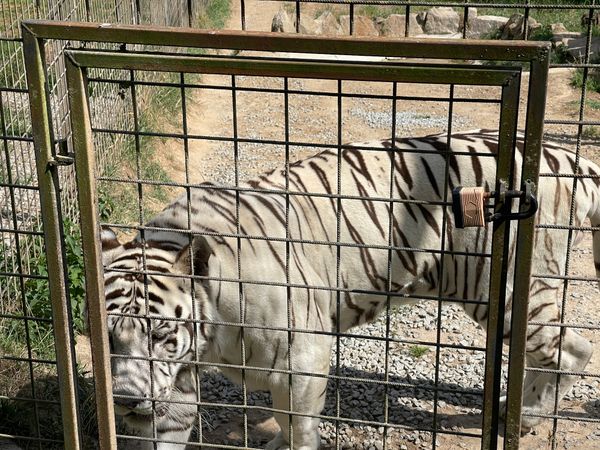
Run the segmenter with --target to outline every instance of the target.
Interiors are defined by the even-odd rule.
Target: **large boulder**
[[[272,20],[271,31],[274,32],[278,32],[293,33],[296,31],[295,26],[295,22],[285,10],[286,9],[281,8],[275,15]]]
[[[472,18],[469,14],[466,37],[476,39],[498,37],[509,19],[505,17],[488,15],[478,16]]]
[[[450,34],[458,32],[460,28],[460,15],[450,7],[434,7],[429,10],[426,15],[423,27],[423,31],[427,34]]]
[[[587,37],[580,37],[578,38],[567,38],[563,39],[563,43],[567,48],[567,53],[576,61],[583,61],[585,57],[587,49]],[[593,59],[600,55],[600,37],[592,37],[590,48],[590,57]]]
[[[502,32],[501,39],[508,40],[515,40],[524,39],[525,35],[525,19],[524,15],[516,13],[511,16],[508,20],[504,27]],[[531,35],[531,32],[541,27],[541,25],[536,20],[532,18],[528,18],[528,35]]]
[[[282,8],[274,15],[271,26],[271,31],[275,32],[296,33],[296,19],[295,15],[290,15]],[[297,31],[301,34],[322,34],[321,23],[307,15],[301,15],[300,25]]]
[[[332,36],[341,35],[345,34],[343,29],[334,14],[329,11],[324,11],[316,20],[317,26],[320,30],[320,34]]]
[[[378,22],[378,26],[380,35],[388,37],[404,37],[406,34],[406,16],[401,14],[393,14]],[[423,30],[417,20],[417,14],[411,13],[409,16],[409,36],[413,36],[423,34]]]
[[[379,36],[379,33],[375,25],[374,21],[370,18],[366,16],[360,15],[354,15],[353,34],[355,36],[364,36],[368,37]],[[350,16],[346,15],[341,15],[339,22],[344,34],[349,35],[350,31]]]

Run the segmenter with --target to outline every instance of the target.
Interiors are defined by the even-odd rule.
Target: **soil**
[[[182,151],[180,142],[173,140],[160,144],[162,163],[173,181],[194,183],[211,180],[218,174],[223,177],[230,173],[233,162],[231,148],[218,141],[190,140],[189,145],[188,180]],[[337,142],[336,97],[292,95],[290,99],[290,140],[295,141],[308,141],[327,144]],[[283,99],[282,94],[267,94],[239,92],[237,100],[238,137],[284,140]],[[232,102],[230,92],[214,89],[198,89],[188,95],[188,133],[215,136],[232,136]],[[343,142],[349,142],[388,137],[390,126],[379,119],[390,111],[390,100],[346,99],[343,104]],[[578,119],[580,91],[570,86],[573,69],[554,69],[550,72],[546,119]],[[435,119],[448,117],[448,102],[403,101],[398,103],[398,111],[414,113],[411,121],[397,130],[397,136],[422,135],[446,130],[445,120],[438,123]],[[600,448],[600,437],[597,423],[560,420],[555,431],[556,448],[563,449],[577,448],[584,449]],[[571,284],[566,315],[574,320],[585,317],[591,325],[597,325],[600,295],[596,286],[589,283],[575,282]],[[452,111],[456,129],[497,128],[500,107],[494,104],[455,103]],[[281,3],[245,0],[247,30],[270,31],[271,20]],[[600,392],[597,385],[591,396],[569,396],[561,405],[561,413],[574,417],[600,419],[600,406],[594,400]],[[274,146],[256,153],[257,157],[240,167],[241,176],[245,178],[282,164],[282,149]],[[589,233],[572,255],[571,275],[594,277],[591,251],[591,237]],[[549,420],[522,438],[523,449],[539,449],[552,448],[553,423]],[[203,432],[212,442],[237,442],[243,433],[243,421],[232,418],[231,423]],[[468,417],[460,413],[460,408],[449,406],[439,411],[457,418],[448,425],[459,431],[480,433],[480,417]],[[546,136],[574,149],[578,127],[568,125],[547,125]],[[403,84],[399,87],[402,95],[449,96],[449,87],[440,85]],[[250,411],[248,419],[249,432],[267,436],[276,432],[277,427],[272,418]],[[438,449],[480,449],[480,440],[439,434]],[[291,79],[289,87],[306,91],[337,92],[337,82]],[[390,94],[390,85],[381,83],[349,83],[344,83],[345,91],[376,95]],[[454,94],[456,98],[496,98],[499,92],[489,88],[471,87],[456,87]],[[282,88],[280,80],[251,77],[236,77],[237,86]],[[600,148],[597,137],[582,142],[582,155],[600,162]],[[225,76],[208,75],[201,77],[205,85],[228,85],[231,81]],[[587,371],[596,374],[600,373],[600,352],[595,352]],[[235,2],[229,28],[239,29],[239,2]],[[299,159],[316,151],[292,146],[292,159]],[[583,329],[582,333],[596,345],[600,340],[600,331]],[[431,444],[418,444],[406,441],[393,444],[409,448],[430,448]],[[473,325],[472,335],[479,345],[484,344],[484,334]],[[586,108],[586,120],[600,120],[600,111]],[[522,106],[527,96],[528,72],[523,81]],[[434,331],[423,331],[419,337],[435,341]],[[600,100],[600,94],[590,93],[589,98]],[[523,126],[524,116],[521,110],[519,122]],[[249,144],[244,150],[256,151]]]

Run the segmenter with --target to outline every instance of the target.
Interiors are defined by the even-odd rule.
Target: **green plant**
[[[568,47],[563,44],[559,44],[552,48],[550,55],[550,64],[560,64],[567,63],[572,58],[568,51]]]
[[[419,358],[423,356],[427,353],[429,352],[429,348],[424,346],[416,345],[414,345],[409,348],[409,354],[414,358]]]
[[[198,19],[198,24],[199,28],[215,29],[219,29],[223,28],[231,13],[231,0],[208,0],[203,14],[200,15]]]
[[[64,219],[64,238],[66,265],[68,273],[70,302],[74,328],[77,333],[82,333],[85,328],[85,281],[83,257],[79,227],[69,219]],[[49,286],[46,279],[30,278],[25,283],[25,301],[31,315],[47,320],[52,318],[52,308],[49,300],[50,296]],[[47,258],[43,248],[38,248],[33,251],[34,257],[29,259],[29,264],[32,272],[40,275],[47,276]],[[42,328],[50,328],[48,322],[38,322]],[[41,244],[36,243],[39,247]]]
[[[591,68],[593,69],[588,69],[586,83],[586,87],[589,91],[598,92],[600,93],[600,69]],[[577,68],[573,73],[571,80],[571,84],[573,87],[580,88],[583,86],[583,82],[586,69],[582,68]],[[594,57],[590,62],[595,64],[600,63],[600,57]]]
[[[546,24],[532,31],[529,37],[530,40],[539,41],[549,41],[552,39],[553,35],[550,24]]]
[[[591,109],[596,110],[600,110],[600,102],[599,100],[591,99],[587,99],[586,101],[586,105]],[[577,102],[578,104],[580,103],[578,102]]]
[[[600,138],[600,127],[594,126],[585,126],[582,131],[582,137],[588,139],[592,139],[596,140]]]

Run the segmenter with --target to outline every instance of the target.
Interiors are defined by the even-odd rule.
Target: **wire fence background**
[[[9,378],[14,371],[10,364],[27,366],[31,392],[24,396],[39,399],[31,404],[38,419],[39,409],[50,403],[58,411],[57,391],[45,393],[48,398],[42,398],[33,381],[39,376],[52,373],[53,357],[31,346],[30,335],[39,323],[47,323],[47,318],[36,318],[23,302],[28,283],[45,283],[45,270],[38,257],[43,251],[30,123],[20,37],[19,21],[24,18],[42,18],[81,21],[136,23],[179,26],[197,25],[198,17],[208,1],[151,1],[40,1],[0,0],[0,133],[3,148],[0,152],[0,322],[8,329],[18,328],[23,347],[18,350],[0,347],[0,377]],[[600,122],[590,101],[589,81],[597,77],[600,65],[597,59],[598,11],[595,1],[525,1],[521,3],[481,2],[440,2],[376,1],[354,2],[323,0],[280,2],[291,15],[311,17],[324,7],[350,16],[350,23],[370,8],[380,6],[405,15],[435,6],[452,6],[466,16],[468,7],[476,6],[491,14],[508,15],[519,12],[526,17],[536,17],[553,9],[565,15],[573,23],[579,22],[585,46],[579,58],[568,61],[556,60],[551,67],[577,69],[581,75],[580,94],[573,117],[567,119],[553,117],[550,110],[546,122],[547,135],[560,138],[577,151],[588,156],[598,156],[595,148],[599,142],[597,131]],[[64,74],[61,52],[67,43],[53,41],[47,51],[52,97],[51,101],[57,147],[68,151],[69,133]],[[129,96],[127,88],[106,84],[92,95],[91,102],[96,126],[110,129],[131,123],[132,116],[123,108],[122,95]],[[590,285],[595,278],[572,272],[566,267],[567,275],[564,282],[563,307],[568,326],[585,327],[594,334],[598,329],[597,318],[575,320],[579,313],[571,314],[569,308],[572,286]],[[109,172],[121,156],[122,138],[100,134],[95,137],[100,166]],[[63,212],[74,223],[77,219],[77,208],[72,170],[65,168],[61,175]],[[236,28],[255,29],[253,12],[261,8],[261,2],[233,0]],[[593,423],[599,420],[597,412],[591,411],[579,417],[559,417],[557,409],[553,423],[553,437],[563,421],[581,420]],[[23,397],[24,393],[8,390],[0,393],[0,400]],[[38,434],[33,441],[42,449],[45,441],[37,423]],[[588,289],[591,301],[598,298],[597,292]],[[554,448],[560,445],[551,436],[548,440]],[[50,334],[45,341],[51,346],[52,338]],[[570,247],[567,267],[573,253]],[[526,38],[537,38],[526,31]],[[147,96],[152,98],[152,91],[147,89]],[[1,409],[0,414],[11,410]]]

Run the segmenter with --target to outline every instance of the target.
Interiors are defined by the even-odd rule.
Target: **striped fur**
[[[447,174],[444,153],[448,149],[446,135],[355,144],[378,151],[360,151],[350,146],[341,152],[340,194],[361,198],[339,200],[330,196],[338,193],[337,154],[329,150],[289,165],[289,191],[325,194],[329,196],[290,196],[287,210],[285,196],[253,191],[259,189],[286,189],[285,169],[273,171],[243,185],[250,190],[237,194],[208,183],[189,192],[165,208],[148,226],[175,230],[145,231],[144,246],[140,237],[122,246],[108,229],[103,234],[107,311],[152,318],[109,316],[113,353],[130,356],[125,359],[113,358],[114,389],[118,411],[143,435],[152,436],[151,411],[159,438],[186,441],[198,413],[195,405],[163,402],[167,400],[196,402],[196,375],[182,361],[251,366],[270,370],[244,370],[244,381],[249,388],[271,390],[275,410],[290,410],[288,363],[294,371],[328,374],[332,336],[327,332],[344,331],[375,319],[386,306],[386,297],[365,291],[393,291],[393,303],[404,304],[420,297],[441,296],[455,299],[475,321],[485,327],[488,315],[489,258],[464,253],[490,253],[492,228],[455,229],[450,213],[444,221],[442,206],[422,205],[418,201],[442,202],[447,191],[457,185],[494,187],[497,132],[483,130],[452,134]],[[572,178],[541,177],[538,193],[540,210],[536,217],[537,224],[569,225]],[[535,232],[533,273],[563,276],[568,233],[543,228]],[[529,326],[526,361],[532,367],[557,368],[560,327]],[[531,284],[529,320],[555,322],[559,320],[557,300],[561,279],[535,277]],[[293,376],[291,410],[306,414],[320,414],[325,400],[326,378]],[[580,178],[575,196],[573,225],[582,225],[587,217],[595,227],[600,225],[600,179]],[[524,406],[527,412],[548,412],[553,408],[555,384],[553,374],[531,372],[526,376]],[[563,335],[562,369],[582,371],[591,357],[591,343],[568,328]],[[573,174],[576,155],[551,143],[544,144],[541,172]],[[312,450],[319,447],[318,419],[296,415],[293,420],[293,449]],[[289,449],[288,415],[274,414],[282,430],[266,448]],[[580,158],[578,174],[600,175],[599,166]],[[192,290],[190,278],[176,278],[167,275],[193,273],[210,276],[208,281],[196,281]],[[600,274],[600,233],[593,234],[596,271]],[[575,380],[563,374],[558,397],[562,398]],[[224,367],[223,373],[241,383],[242,371],[233,367]],[[188,235],[176,231],[188,229],[188,219],[192,230],[205,235],[196,237],[190,247]],[[152,390],[149,363],[132,357],[148,357],[150,347],[154,361]],[[147,269],[147,305],[143,276],[119,272]],[[202,320],[198,323],[165,321],[161,316]],[[363,198],[387,198],[415,201],[399,204]],[[521,166],[522,139],[518,139],[515,166]],[[326,333],[292,333],[289,341],[287,327]],[[512,300],[512,271],[508,277],[508,305]],[[154,343],[148,343],[148,327],[156,327]],[[530,428],[539,420],[525,417],[523,427]],[[510,240],[510,264],[514,262],[515,239]],[[504,323],[505,336],[510,335],[510,312]],[[246,323],[247,328],[206,323]],[[127,396],[143,397],[141,401],[127,403]],[[256,239],[236,239],[236,232]],[[446,253],[438,253],[443,239]],[[341,288],[338,302],[335,285]],[[390,252],[385,247],[391,243],[395,248]],[[155,397],[156,405],[144,398]],[[293,239],[286,249],[285,238]],[[413,247],[431,251],[410,251]],[[158,448],[184,448],[166,445]],[[230,282],[241,278],[245,283]]]

